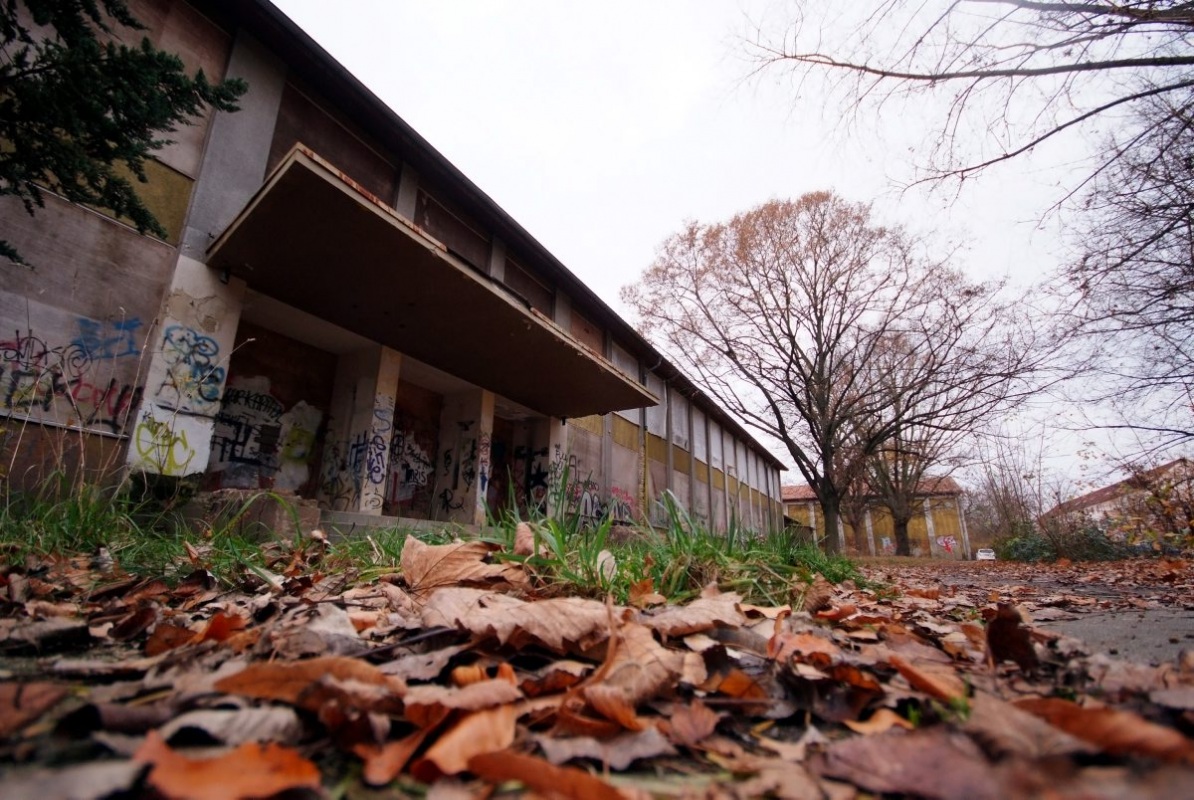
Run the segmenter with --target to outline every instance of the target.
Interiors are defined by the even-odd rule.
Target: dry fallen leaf
[[[345,683],[373,687],[381,693],[379,697],[397,700],[406,693],[406,685],[401,679],[384,673],[378,668],[359,660],[345,657],[326,657],[293,662],[255,663],[238,673],[219,680],[214,687],[218,691],[263,699],[286,702],[318,712],[320,703],[313,701],[312,695],[318,687],[328,687],[328,679]]]
[[[814,763],[814,771],[823,775],[848,781],[871,792],[934,798],[965,798],[969,800],[999,800],[1004,794],[995,780],[994,770],[976,746],[966,737],[943,728],[909,732],[899,730],[866,737],[857,737],[835,742]]]
[[[151,731],[134,756],[135,760],[153,765],[147,779],[153,787],[172,800],[247,800],[272,796],[286,790],[307,789],[321,791],[320,774],[316,766],[293,750],[274,744],[245,744],[224,755],[213,758],[191,759],[171,749],[157,732]]]
[[[485,560],[496,547],[480,541],[455,542],[443,545],[429,545],[409,535],[404,543],[400,561],[403,575],[412,592],[423,594],[439,587],[468,583],[491,584],[496,582],[525,583],[525,574],[519,565],[503,563],[488,564]]]
[[[736,592],[706,597],[701,597],[683,606],[667,606],[651,614],[645,614],[639,619],[643,624],[668,638],[685,636],[706,631],[718,626],[734,627],[742,625],[746,620],[738,606],[742,599]]]
[[[1023,626],[1020,612],[1011,604],[999,603],[995,615],[989,622],[987,628],[988,651],[993,664],[998,664],[1006,660],[1014,661],[1024,672],[1033,672],[1038,666],[1038,660],[1033,647],[1029,630]]]
[[[611,651],[611,656],[598,672],[599,681],[586,686],[583,694],[593,707],[610,719],[627,722],[627,711],[633,719],[634,708],[640,703],[675,685],[684,663],[682,654],[660,645],[649,628],[629,621],[617,630],[617,640]],[[626,726],[637,729],[632,722]]]
[[[889,708],[880,708],[865,721],[845,720],[844,724],[852,730],[863,735],[872,735],[885,732],[896,726],[911,731],[915,727],[912,723]]]
[[[404,697],[405,715],[417,725],[424,725],[445,710],[456,710],[473,711],[513,703],[523,698],[522,692],[507,680],[499,678],[480,681],[458,688],[452,688],[429,684],[409,687]]]
[[[624,800],[622,793],[599,778],[579,769],[556,766],[538,758],[511,751],[502,751],[473,756],[468,763],[468,770],[491,783],[498,784],[508,781],[518,781],[525,787],[545,797],[555,797],[570,800]]]
[[[501,644],[518,649],[537,643],[559,653],[565,652],[570,642],[585,650],[608,637],[610,614],[605,604],[592,600],[570,597],[553,598],[532,603],[501,594],[463,587],[450,587],[437,590],[428,597],[422,613],[423,624],[428,627],[443,625],[460,628],[480,636],[495,636]]]
[[[1086,708],[1061,698],[1025,698],[1015,702],[1015,706],[1041,718],[1060,730],[1093,744],[1113,755],[1142,755],[1175,762],[1194,763],[1194,742],[1175,730],[1152,723],[1132,712],[1107,708]]]
[[[693,701],[690,705],[677,706],[669,718],[670,737],[675,743],[691,746],[696,744],[712,734],[723,715],[712,710],[698,699]]]
[[[1097,751],[1094,746],[1052,726],[1039,717],[984,692],[976,692],[970,703],[970,712],[961,728],[993,756],[1000,758],[1011,755],[1032,759],[1079,753],[1089,754]]]
[[[0,683],[0,739],[7,738],[37,718],[55,705],[69,693],[67,687],[49,683],[39,682],[22,683],[14,682]]]
[[[890,658],[890,664],[898,670],[914,688],[927,694],[936,699],[947,702],[967,698],[967,685],[952,667],[932,662],[910,662],[893,653]]]
[[[590,737],[561,737],[535,736],[534,740],[543,750],[545,755],[550,762],[558,765],[577,758],[589,758],[617,770],[626,770],[634,761],[662,756],[676,755],[676,751],[663,735],[653,726],[641,731],[623,733],[608,739],[600,740]]]
[[[441,775],[455,775],[467,769],[469,760],[476,756],[506,749],[514,742],[517,710],[511,704],[467,714],[441,736],[412,767],[412,775],[425,782],[430,782]]]

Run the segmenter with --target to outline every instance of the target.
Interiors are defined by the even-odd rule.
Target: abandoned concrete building
[[[543,509],[554,497],[587,517],[656,523],[664,491],[713,528],[772,528],[782,522],[780,463],[485,194],[276,8],[264,0],[131,0],[130,7],[152,41],[213,78],[242,77],[250,86],[236,113],[212,113],[173,134],[175,141],[158,152],[138,190],[169,234],[165,241],[139,234],[121,221],[50,195],[33,217],[14,198],[0,198],[0,237],[12,243],[35,269],[6,266],[0,288],[0,411],[6,480],[24,487],[62,466],[102,474],[131,470],[192,477],[204,488],[277,489],[318,504],[327,521],[399,518],[482,524],[488,511]]]
[[[972,549],[963,506],[963,490],[953,478],[925,476],[911,499],[918,510],[909,521],[908,534],[913,556],[960,560],[970,558]],[[843,551],[861,555],[881,556],[895,554],[895,527],[891,512],[877,494],[865,491],[856,501],[853,509],[844,509],[838,521],[838,539]],[[818,538],[825,536],[825,521],[814,490],[807,484],[783,486],[781,490],[785,514],[791,522],[810,528]]]

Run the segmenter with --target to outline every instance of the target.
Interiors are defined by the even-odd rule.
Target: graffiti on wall
[[[170,421],[158,420],[148,413],[144,413],[138,423],[134,435],[134,446],[141,465],[153,468],[158,474],[172,476],[186,475],[197,451],[190,444],[185,427],[172,425]]]
[[[301,400],[288,410],[271,392],[268,377],[235,378],[224,392],[216,419],[212,443],[210,471],[221,474],[221,486],[241,488],[276,488],[297,491],[308,482],[310,475],[309,465],[315,454],[316,437],[324,414],[318,409]]]
[[[176,410],[204,413],[211,410],[219,400],[225,376],[225,368],[219,365],[220,345],[214,338],[183,325],[173,324],[165,327],[161,344],[161,355],[166,373],[155,391],[155,399],[159,405]]]
[[[948,554],[952,555],[958,546],[956,538],[950,534],[946,536],[940,536],[936,537],[936,544],[940,547]]]
[[[98,321],[79,316],[73,320],[76,331],[71,341],[57,345],[31,332],[14,331],[12,337],[0,340],[0,404],[6,412],[35,418],[40,421],[92,428],[118,434],[129,433],[132,414],[140,402],[144,387],[135,384],[137,362],[142,352],[136,339],[136,331],[142,327],[141,319],[134,318],[112,321]]]

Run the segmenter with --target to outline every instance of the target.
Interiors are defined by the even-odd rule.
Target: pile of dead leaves
[[[0,798],[98,798],[441,797],[534,796],[571,798],[720,797],[850,798],[863,793],[940,798],[1187,797],[1194,786],[1194,657],[1158,667],[1094,663],[1077,642],[1026,628],[1010,597],[946,589],[932,580],[880,590],[819,586],[792,594],[816,599],[804,609],[757,607],[712,586],[686,606],[665,605],[650,585],[638,586],[628,607],[573,597],[541,596],[520,565],[481,541],[428,546],[412,538],[404,546],[400,572],[363,585],[321,572],[310,551],[243,589],[222,591],[202,568],[176,585],[95,574],[86,562],[5,568],[1,582],[0,758],[8,763]],[[1190,565],[1172,562],[1173,583],[1189,585]]]

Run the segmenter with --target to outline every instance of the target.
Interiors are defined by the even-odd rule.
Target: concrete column
[[[159,316],[160,322],[149,346],[144,398],[138,412],[126,461],[131,468],[161,475],[184,476],[205,472],[210,458],[211,442],[239,322],[246,283],[236,278],[224,282],[220,275],[194,259],[180,256]]]
[[[383,513],[393,427],[394,409],[402,356],[392,349],[377,345],[341,356],[338,362],[321,473],[320,502],[332,510],[379,515]]]
[[[505,268],[507,253],[505,242],[495,237],[491,241],[490,257],[488,267],[488,273],[491,278],[498,281],[505,281]]]
[[[199,178],[194,190],[181,244],[181,252],[190,258],[204,259],[208,247],[263,184],[286,77],[286,66],[253,38],[239,30],[232,47],[226,77],[246,79],[248,86],[247,94],[238,103],[240,110],[233,113],[217,111],[212,121]]]
[[[864,513],[865,527],[867,536],[869,551],[871,556],[877,555],[876,546],[874,535],[872,515],[869,506]]]
[[[480,388],[445,396],[440,423],[440,453],[435,518],[470,525],[484,525],[486,516],[485,496],[488,486],[495,397],[492,392]]]
[[[548,516],[555,517],[565,512],[566,508],[560,508],[558,504],[563,496],[562,480],[565,466],[568,458],[567,425],[565,420],[555,417],[548,417],[546,421],[546,451],[550,460],[548,467],[548,485],[546,511]]]
[[[561,328],[566,331],[571,331],[571,298],[557,287],[554,294],[553,309],[553,321]]]
[[[955,497],[955,504],[958,514],[960,529],[962,536],[963,550],[965,558],[969,560],[972,556],[971,551],[971,545],[969,540],[968,531],[963,508],[960,497]]]
[[[930,554],[931,555],[936,547],[935,527],[932,512],[931,498],[925,497],[923,501],[923,509],[926,522],[927,538],[928,538]]]
[[[416,214],[419,177],[414,168],[409,163],[403,163],[400,172],[394,199],[394,208],[402,216],[409,221],[414,221]]]

